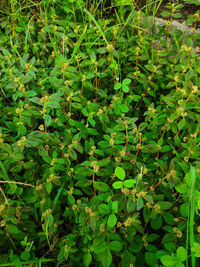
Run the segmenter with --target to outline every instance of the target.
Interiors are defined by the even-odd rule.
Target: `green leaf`
[[[136,183],[136,180],[132,179],[129,179],[124,181],[124,186],[128,188],[132,188]]]
[[[124,113],[126,113],[130,110],[129,109],[127,106],[128,105],[122,104],[119,105],[121,111]]]
[[[145,252],[145,260],[149,267],[150,266],[154,266],[155,265],[156,266],[158,262],[157,256],[156,255],[154,251],[154,253],[152,252]]]
[[[197,256],[199,259],[200,255],[200,244],[196,242],[194,242],[194,246],[190,249],[194,252],[196,258]]]
[[[163,153],[168,152],[172,150],[171,146],[165,145],[166,146],[162,146],[161,151],[161,152],[165,152]]]
[[[94,188],[100,191],[104,192],[108,192],[110,189],[110,188],[106,183],[100,182],[96,182],[96,180],[93,184]]]
[[[185,183],[181,183],[181,184],[175,186],[176,191],[181,194],[183,194],[187,192],[188,190],[188,188],[186,184]]]
[[[159,201],[155,204],[158,204],[162,210],[167,210],[171,208],[173,204],[173,203],[165,201]]]
[[[162,264],[165,266],[169,267],[173,267],[177,266],[178,261],[179,262],[176,256],[164,255],[161,259]]]
[[[138,211],[143,208],[144,204],[143,199],[142,197],[139,197],[137,201],[137,211]]]
[[[88,254],[85,254],[83,258],[83,262],[86,267],[88,267],[92,261],[92,255],[90,253],[86,253]]]
[[[129,85],[131,83],[131,79],[127,78],[125,78],[122,83],[124,84],[122,85]]]
[[[8,233],[13,234],[18,234],[22,232],[14,225],[8,224],[7,224],[6,229]]]
[[[101,255],[100,257],[102,265],[104,266],[102,267],[109,267],[111,265],[112,261],[112,254],[111,254],[109,249],[107,248]]]
[[[116,167],[115,169],[115,173],[118,179],[123,180],[125,179],[125,173],[124,169],[120,167]]]
[[[138,102],[140,100],[141,96],[137,95],[132,95],[132,98],[134,102]]]
[[[115,252],[118,252],[122,250],[122,246],[121,242],[117,241],[114,241],[109,244],[109,249]]]
[[[133,197],[129,197],[128,201],[127,202],[127,211],[130,212],[134,212],[135,210],[136,202],[134,198]]]
[[[120,83],[115,83],[114,88],[114,90],[119,90],[122,86],[122,84]]]
[[[178,129],[181,130],[184,128],[186,122],[184,117],[183,119],[180,120],[178,124]]]
[[[118,201],[113,201],[112,204],[112,212],[117,214],[118,212]]]
[[[110,213],[110,209],[109,206],[103,203],[104,204],[100,204],[98,207],[98,212],[103,215],[108,214]]]
[[[123,92],[128,93],[129,91],[129,87],[127,85],[123,85],[122,88]]]
[[[113,229],[117,222],[117,218],[115,214],[110,214],[108,218],[107,225],[108,230],[112,230]]]
[[[87,176],[91,176],[93,174],[93,170],[89,168],[84,167],[80,167],[75,170],[75,174],[80,175]]]
[[[29,260],[31,256],[31,254],[27,251],[23,251],[20,255],[20,259],[24,261]]]
[[[74,102],[73,104],[72,102],[72,106],[73,108],[81,110],[82,109],[82,105],[79,103]]]
[[[157,230],[161,228],[162,224],[162,217],[160,216],[158,216],[154,219],[152,219],[150,224],[151,224],[152,229]]]
[[[47,182],[46,185],[46,189],[48,194],[50,194],[52,189],[52,183],[51,182]]]
[[[187,203],[183,203],[180,207],[180,212],[181,216],[185,217],[186,219],[188,217],[189,205],[189,203],[185,202]]]
[[[113,186],[114,189],[119,189],[123,187],[123,182],[119,181],[118,182],[114,182],[112,186]]]
[[[150,242],[152,242],[158,239],[159,237],[160,239],[160,235],[154,234],[155,233],[151,234],[147,237],[147,241]]]
[[[170,17],[171,13],[167,11],[163,11],[163,13],[162,11],[160,15],[163,17]]]
[[[144,153],[156,153],[160,151],[161,150],[161,146],[160,146],[156,144],[149,144],[144,146],[141,148],[141,151]]]
[[[186,249],[182,246],[180,246],[177,250],[177,256],[180,260],[180,261],[184,262],[187,258],[187,253]]]

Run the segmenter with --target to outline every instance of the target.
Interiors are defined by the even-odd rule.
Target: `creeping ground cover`
[[[142,9],[138,9],[138,1],[124,0],[109,1],[105,0],[94,1],[72,0],[39,0],[35,1],[11,0],[0,2],[0,266],[60,266],[131,267],[153,266],[192,267],[199,266],[200,250],[200,94],[200,38],[195,29],[200,19],[200,11],[189,16],[185,23],[191,25],[191,34],[186,35],[181,31],[172,27],[173,20],[181,17],[182,3],[167,1],[165,10],[161,14],[167,22],[166,26],[154,28],[153,19],[150,25],[148,18],[148,14],[155,16],[162,1],[146,1]]]

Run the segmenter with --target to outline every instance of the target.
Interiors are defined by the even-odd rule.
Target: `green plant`
[[[194,46],[199,46],[199,39],[197,35],[184,36],[182,32],[159,27],[157,32],[150,31],[145,18],[150,11],[142,12],[134,1],[87,1],[61,0],[51,1],[44,0],[35,2],[14,1],[15,12],[11,12],[11,2],[6,3],[0,16],[0,76],[0,228],[0,266],[21,266],[25,265],[46,266],[75,266],[82,262],[86,266],[160,266],[173,266],[174,262],[178,266],[196,266],[199,255],[200,233],[198,222],[199,214],[199,181],[200,159],[199,144],[200,120],[199,113],[199,87],[200,63],[198,54],[194,54]],[[168,3],[169,27],[181,6]],[[154,15],[162,1],[150,2],[146,6],[152,6]]]

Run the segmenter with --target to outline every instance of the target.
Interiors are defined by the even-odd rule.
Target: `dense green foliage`
[[[155,28],[147,23],[145,14],[142,10],[138,12],[136,3],[132,1],[108,1],[57,0],[53,1],[2,1],[0,17],[0,212],[0,266],[119,266],[123,267],[140,266],[194,266],[200,256],[200,229],[199,220],[200,198],[200,135],[200,96],[199,92],[200,80],[200,58],[198,54],[200,43],[200,36],[193,34],[184,37],[182,31],[174,31],[171,27],[172,18],[180,17],[181,4],[168,4],[163,16],[169,17],[168,26]],[[196,23],[199,19],[199,12],[187,21]]]

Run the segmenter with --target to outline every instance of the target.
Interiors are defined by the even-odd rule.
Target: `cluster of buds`
[[[147,192],[142,191],[138,193],[137,192],[136,196],[139,197],[145,198],[147,194]]]
[[[19,83],[20,79],[21,78],[16,77],[14,80],[15,83]]]
[[[90,151],[89,154],[91,156],[95,155],[94,154],[94,150],[96,149],[96,146],[92,146]]]
[[[120,222],[117,222],[117,228],[123,227],[121,226],[124,225]]]
[[[42,213],[42,217],[45,217],[53,211],[49,208],[50,209],[48,209],[44,212]]]
[[[63,83],[66,84],[64,85],[68,87],[71,83],[71,81],[67,80]]]
[[[25,66],[26,69],[29,70],[33,68],[33,65],[32,65],[28,63],[26,63]]]
[[[127,188],[122,187],[121,190],[121,192],[127,196],[130,194],[130,190]]]
[[[120,99],[121,98],[117,96],[113,96],[113,100],[116,101]]]
[[[72,206],[73,211],[74,210],[79,210],[78,206],[75,204]]]
[[[177,110],[177,113],[181,115],[183,118],[187,116],[187,112],[184,112],[184,109],[181,107],[180,106]]]
[[[72,187],[67,191],[69,195],[72,195],[74,190],[74,188]]]
[[[120,157],[116,157],[114,158],[117,163],[120,164],[121,162],[121,158]]]
[[[43,187],[41,183],[40,185],[39,185],[35,187],[36,191],[39,191],[43,189]]]
[[[65,158],[69,158],[70,155],[67,153],[65,153],[64,156]]]
[[[90,215],[92,217],[96,216],[95,215],[95,214],[89,207],[85,207],[85,209],[86,213]]]
[[[93,169],[94,173],[98,172],[99,168],[98,164],[97,166],[97,161],[93,161],[92,164]]]
[[[68,112],[67,115],[67,116],[70,120],[72,114],[70,113],[72,112]]]
[[[175,76],[174,79],[175,82],[177,83],[179,79],[178,76]]]
[[[181,230],[180,230],[176,227],[174,227],[173,230],[177,237],[180,238],[181,238],[183,234]]]
[[[192,92],[194,94],[198,92],[198,87],[193,85],[192,88],[193,89]]]
[[[44,197],[40,202],[41,205],[45,205],[44,204],[46,200]]]
[[[44,125],[42,124],[38,127],[40,131],[44,131]]]
[[[182,53],[184,50],[184,52],[188,52],[192,50],[192,47],[189,47],[185,45],[182,45],[181,48]]]
[[[47,181],[48,183],[52,181],[54,178],[55,177],[54,174],[50,174],[48,178],[47,177]]]
[[[148,246],[147,237],[145,234],[142,239],[143,241],[144,246],[147,247]]]
[[[19,90],[23,93],[25,93],[25,88],[24,84],[20,83],[19,86]]]
[[[176,175],[176,171],[175,170],[171,170],[170,172],[166,177],[168,180],[171,176],[175,176]]]
[[[136,165],[136,159],[132,159],[131,161],[130,159],[130,163],[134,165]]]
[[[0,135],[0,143],[3,143],[4,139],[1,137],[3,136],[1,132]]]
[[[117,26],[116,25],[113,29],[113,34],[115,39],[117,36],[118,31],[119,27]]]
[[[67,101],[70,102],[71,101],[71,97],[73,97],[73,93],[72,91],[68,97],[67,96]]]
[[[105,224],[103,222],[100,226],[100,230],[101,232],[105,232]]]
[[[156,109],[149,107],[148,106],[148,111],[152,114],[156,112]]]
[[[25,143],[24,142],[26,141],[26,137],[24,136],[21,138],[22,139],[17,142],[17,146],[20,147],[20,146],[23,147],[25,146]]]
[[[81,203],[81,200],[79,199],[76,201],[78,205]]]
[[[140,46],[136,47],[136,56],[139,56],[139,52],[141,48],[139,47]]]
[[[160,211],[160,205],[156,204],[155,203],[154,208],[156,212],[157,215]]]
[[[74,170],[74,168],[70,168],[70,172],[69,170],[67,174],[69,175],[67,176],[73,176]]]
[[[120,151],[120,156],[123,157],[127,154],[126,153],[125,151]]]
[[[5,205],[1,204],[0,207],[0,216],[2,214],[5,209]]]
[[[133,73],[136,78],[139,76],[140,72],[141,71],[136,71]]]
[[[74,140],[76,141],[72,141],[72,143],[68,145],[68,149],[74,148],[72,147],[78,143],[78,141]],[[63,146],[63,148],[64,148],[64,147]]]
[[[186,68],[183,64],[183,66],[181,66],[182,70],[182,73],[185,73],[186,72]]]
[[[10,55],[7,55],[6,58],[7,61],[12,58],[12,57],[11,53]]]
[[[100,108],[98,112],[97,113],[98,118],[103,112],[102,108],[101,110]]]
[[[6,225],[6,221],[4,220],[3,219],[0,223],[0,226],[3,227]]]
[[[49,98],[49,96],[47,95],[43,97],[40,99],[41,104],[42,103],[46,103]]]
[[[130,218],[126,218],[128,219],[123,223],[125,227],[131,226],[131,224],[135,222],[135,219],[128,217]]]
[[[172,120],[168,117],[167,120],[170,124],[171,123],[174,121]]]
[[[84,82],[86,81],[86,76],[87,75],[83,74],[81,81]]]
[[[112,44],[108,44],[107,47],[106,47],[109,52],[111,52],[114,48]]]
[[[56,158],[52,159],[50,166],[51,165],[52,167],[55,163],[56,162]]]
[[[112,147],[114,144],[114,138],[111,138],[110,141],[110,146]]]
[[[21,212],[20,211],[21,207],[16,207],[16,216],[19,221],[20,219]]]

